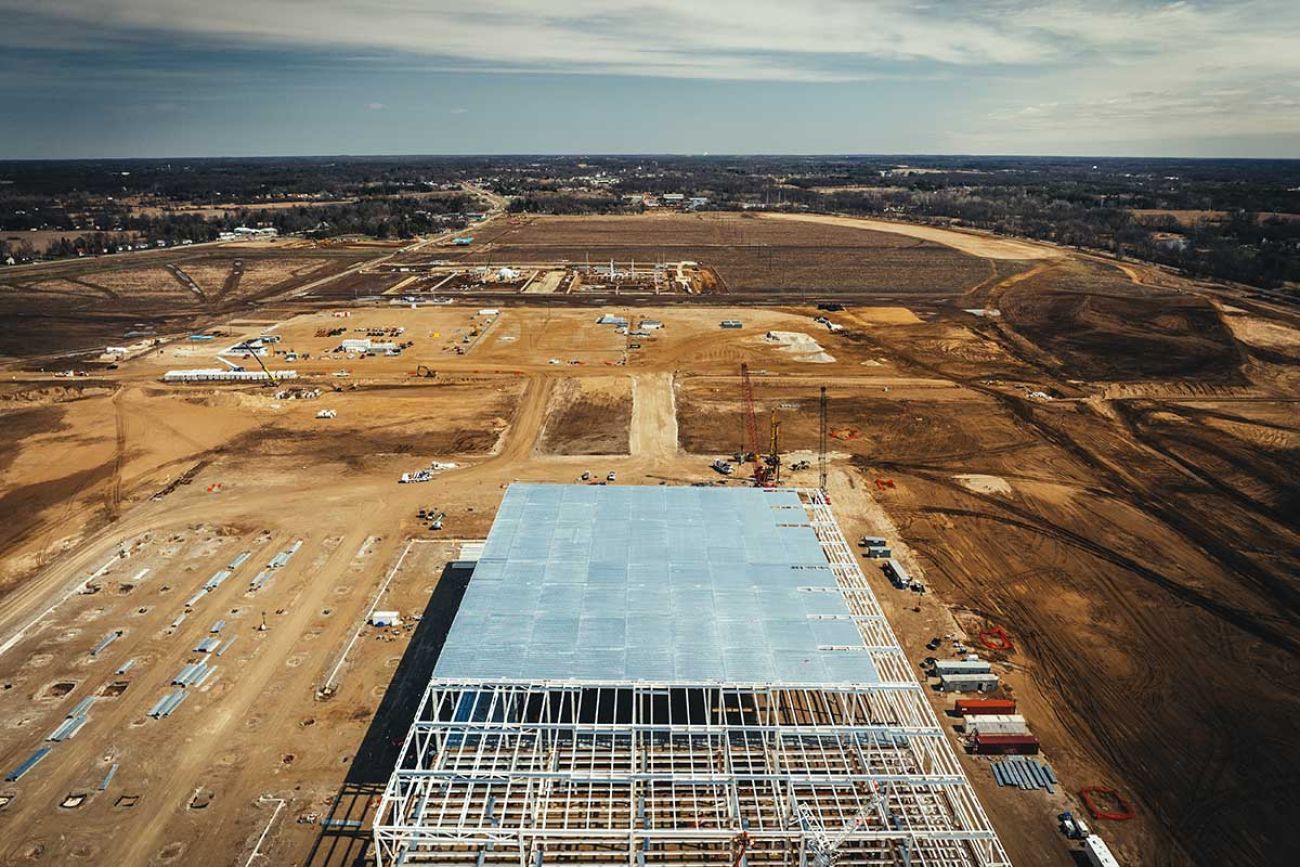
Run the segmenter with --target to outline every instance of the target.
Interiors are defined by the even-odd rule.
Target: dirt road
[[[641,373],[633,377],[633,411],[631,423],[630,446],[632,455],[641,458],[672,458],[678,454],[678,436],[675,406],[674,374],[667,371]]]

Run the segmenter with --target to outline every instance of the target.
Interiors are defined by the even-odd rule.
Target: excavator
[[[436,378],[437,375],[435,371],[424,365],[420,364],[413,373],[409,375],[429,379]]]

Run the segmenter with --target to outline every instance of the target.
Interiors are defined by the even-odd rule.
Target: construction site
[[[476,863],[823,863],[1005,864],[1009,862],[820,490],[514,484],[508,488],[374,821],[379,864]]]
[[[869,865],[1286,864],[1296,856],[1286,795],[1300,761],[1295,745],[1296,418],[1300,321],[1293,309],[1233,290],[1022,240],[837,217],[704,215],[515,219],[492,213],[463,245],[444,240],[334,254],[275,270],[276,251],[241,242],[201,253],[225,278],[242,262],[232,293],[205,304],[156,263],[178,298],[176,312],[122,275],[98,280],[89,261],[24,270],[12,303],[58,278],[115,287],[81,307],[59,294],[30,342],[6,342],[0,397],[0,863],[483,864]],[[204,270],[177,262],[202,289]]]

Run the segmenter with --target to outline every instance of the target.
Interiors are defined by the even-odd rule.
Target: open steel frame
[[[865,684],[681,683],[436,678],[429,684],[373,824],[377,864],[460,864],[711,865],[1006,865],[1010,863],[952,748],[820,490],[799,490],[802,501],[862,638],[862,645],[819,649],[870,654],[881,682]]]

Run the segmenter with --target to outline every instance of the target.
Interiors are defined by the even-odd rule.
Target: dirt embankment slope
[[[1017,239],[991,236],[916,224],[872,219],[809,214],[789,214],[768,212],[759,215],[764,219],[797,221],[897,234],[931,241],[955,248],[971,255],[990,259],[1033,260],[1062,258],[1066,255],[1063,251],[1044,245]]]

